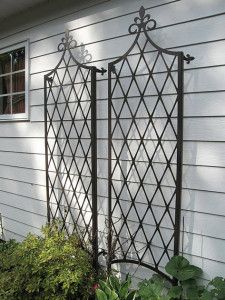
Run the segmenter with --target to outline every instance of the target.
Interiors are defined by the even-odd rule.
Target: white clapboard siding
[[[224,201],[225,197],[223,193],[204,191],[197,190],[185,188],[184,187],[183,192],[182,207],[184,211],[200,212],[204,214],[209,214],[217,216],[223,216],[223,213],[225,205]],[[26,198],[32,205],[32,199],[34,200],[41,201],[45,203],[46,195],[45,187],[28,183],[29,182],[17,181],[10,179],[4,178],[0,178],[0,191],[3,193],[2,198],[7,199],[7,194],[14,195],[18,195],[19,199],[25,199],[23,203],[27,203]],[[107,205],[106,198],[106,194],[100,188],[98,192],[99,202],[99,206]],[[23,206],[22,201],[20,202]]]
[[[185,70],[191,69],[202,68],[210,68],[214,66],[219,66],[224,65],[225,61],[223,54],[225,47],[225,43],[223,39],[222,41],[218,41],[213,43],[211,42],[204,44],[200,44],[182,47],[176,47],[175,50],[181,51],[185,50],[185,53],[191,53],[197,59],[191,64],[185,64]],[[43,87],[43,74],[50,69],[46,68],[51,65],[51,60],[53,60],[53,67],[56,60],[61,57],[57,54],[51,54],[39,57],[40,60],[46,60],[45,70],[41,68],[44,67],[39,65],[40,69],[35,72],[31,73],[31,89],[37,89]],[[104,63],[104,65],[113,59],[113,56],[108,58],[94,61],[92,57],[92,63],[96,63],[100,68]],[[88,46],[85,48],[92,54]],[[35,59],[30,60],[36,65]],[[114,46],[114,41],[111,41],[111,45]],[[213,56],[210,56],[212,52],[213,52]],[[75,57],[77,52],[74,52]],[[102,56],[102,53],[98,54]],[[131,56],[130,60],[133,58]],[[205,55],[209,55],[209,57]]]
[[[154,1],[148,2],[150,1],[136,1],[136,3],[129,3],[131,13],[133,8],[134,9],[133,13],[126,16],[127,12],[123,10],[125,6],[120,5],[117,9],[117,14],[120,16],[124,14],[124,17],[116,17],[116,13],[112,18],[113,9],[105,12],[109,15],[111,14],[111,18],[102,18],[101,22],[96,21],[95,23],[88,21],[88,16],[86,19],[89,24],[84,23],[85,18],[79,19],[73,22],[68,23],[68,27],[75,35],[80,42],[85,37],[84,43],[92,43],[97,40],[108,39],[109,35],[115,37],[127,34],[127,25],[135,16],[137,9],[140,4],[145,6],[147,8],[151,7],[149,11],[153,18],[157,16],[158,27],[176,26],[183,22],[184,23],[193,21],[196,22],[199,16],[207,18],[211,18],[215,15],[221,13],[221,8],[222,0],[218,1],[213,5],[209,0],[205,1],[204,9],[203,11],[202,5],[196,6],[195,0],[184,3],[184,1],[169,1],[158,1],[156,6],[154,8]],[[42,55],[51,52],[55,51],[54,45],[57,44],[57,38],[61,36],[53,36],[49,33],[50,37],[48,39],[32,41],[31,53],[31,57]],[[177,15],[171,20],[169,12],[173,10],[176,5]],[[101,25],[107,22],[111,28],[110,33],[107,33],[107,28]],[[38,42],[40,46],[37,50],[34,44]],[[168,3],[168,5],[160,6],[160,2]],[[192,5],[195,5],[195,9],[191,9]],[[92,29],[95,34],[92,34]]]
[[[183,175],[183,186],[184,188],[204,190],[208,190],[214,192],[225,192],[224,182],[223,179],[225,175],[225,170],[224,168],[201,166],[184,166]],[[18,167],[7,165],[1,165],[0,177],[12,180],[17,180],[21,181],[26,182],[32,185],[36,185],[45,186],[45,174],[44,170],[36,169],[31,167],[27,168],[22,167]],[[98,175],[100,179],[107,182],[107,175],[106,177],[107,170],[105,169],[105,164],[103,164],[104,167],[99,166]],[[175,186],[171,178],[168,178],[163,181],[163,186]],[[156,164],[155,168],[160,175],[161,171],[160,165]],[[55,175],[53,171],[49,173],[52,179]],[[88,174],[85,179],[87,183],[89,179],[89,175]],[[138,181],[133,179],[129,181],[134,183]],[[149,177],[146,183],[151,184]],[[152,180],[155,182],[153,175],[151,175]],[[70,174],[76,176],[76,172]],[[67,173],[61,173],[62,176]],[[120,184],[120,180],[118,180],[118,184]]]
[[[225,132],[223,129],[225,125],[225,118],[221,116],[216,118],[200,118],[202,117],[194,118],[190,118],[184,119],[184,140],[195,141],[211,141],[215,142],[224,141],[225,137]],[[42,130],[44,126],[43,122],[34,123],[18,123],[18,130],[16,127],[17,123],[9,124],[13,126],[6,125],[9,123],[2,123],[1,126],[6,130],[1,132],[0,133],[0,139],[8,137],[13,138],[21,137],[26,139],[29,138],[35,138],[43,140],[44,131]],[[99,120],[97,127],[99,135],[99,138],[107,139],[107,120]],[[69,127],[69,120],[68,125]]]
[[[45,161],[44,152],[44,138],[40,139],[32,138],[29,139],[21,137],[22,138],[10,138],[12,139],[2,138],[1,141],[0,153],[1,153],[0,163],[10,165],[25,167],[29,168],[32,164],[38,169],[42,169],[44,165]],[[220,167],[224,168],[225,166],[224,150],[225,144],[224,142],[194,142],[190,141],[188,142],[184,142],[184,165],[197,165],[213,167]],[[107,152],[107,140],[98,140],[98,155],[99,159],[106,160]],[[29,155],[29,160],[25,158],[26,154]],[[12,163],[13,160],[16,163]]]
[[[128,35],[128,28],[137,14],[139,8],[142,4],[157,22],[157,29],[149,33],[154,41],[161,46],[191,54],[196,58],[191,64],[184,64],[184,154],[182,205],[182,215],[184,222],[184,253],[190,260],[204,269],[204,278],[209,279],[214,276],[225,276],[225,229],[225,158],[224,153],[225,137],[225,33],[221,28],[225,28],[225,9],[224,0],[137,0],[105,0],[78,1],[74,6],[74,10],[61,17],[40,20],[39,24],[29,24],[28,28],[19,28],[9,34],[4,33],[0,35],[1,48],[29,39],[30,47],[30,89],[29,93],[30,107],[29,122],[1,122],[0,127],[0,212],[3,218],[4,233],[6,238],[15,238],[20,241],[30,232],[40,234],[40,228],[46,221],[45,145],[44,134],[44,85],[43,76],[57,65],[60,55],[56,49],[67,28],[79,44],[84,43],[86,49],[92,56],[92,64],[107,68],[108,63],[126,52],[135,37]],[[107,134],[107,73],[103,76],[98,75],[97,95],[98,165],[98,196],[100,233],[103,240],[105,236],[104,221],[107,210],[107,157],[108,153]],[[158,218],[163,213],[162,199],[158,198],[153,207]],[[164,166],[161,162],[162,152],[154,159],[154,168],[160,173]],[[163,223],[163,231],[165,235],[171,233],[171,223],[167,216]],[[169,192],[174,184],[170,177],[163,183],[165,191]],[[137,225],[134,210],[129,217],[130,227],[135,229]],[[136,203],[141,213],[145,211],[144,200],[139,197]],[[146,225],[150,234],[154,228],[154,221],[149,217]],[[160,253],[160,239],[155,239],[154,251]],[[55,177],[55,167],[51,164],[50,177]],[[72,168],[73,182],[77,181],[76,170]],[[168,135],[165,147],[170,148],[171,139]],[[68,199],[71,196],[71,186],[67,184]],[[126,194],[121,200],[122,206],[127,204]],[[138,269],[134,275],[140,278],[144,276]],[[155,74],[159,81],[165,74]],[[148,184],[154,186],[154,178],[150,181],[148,177]],[[61,169],[62,179],[66,170]],[[130,177],[134,183],[138,178]],[[91,179],[87,175],[85,183]],[[71,158],[66,157],[67,165]],[[165,70],[159,68],[156,73]],[[53,210],[56,203],[51,203]],[[86,211],[88,218],[89,214],[87,206]],[[70,126],[67,121],[65,127]],[[125,77],[124,82],[130,79]],[[72,147],[74,142],[71,138]],[[119,186],[121,181],[117,180]]]
[[[196,117],[201,116],[199,117],[214,116],[223,116],[225,112],[225,92],[210,93],[204,92],[206,93],[186,93],[184,96],[184,107],[185,117]],[[43,110],[44,110],[43,103],[43,95],[42,97],[43,91],[41,90],[35,90],[30,93],[31,107],[31,117],[33,121],[44,121]],[[107,103],[107,99],[98,99],[97,104],[97,113],[98,119],[103,119],[106,117]],[[36,99],[40,100],[40,102],[34,100]]]
[[[0,191],[1,203],[1,205],[7,206],[7,205],[13,208],[21,209],[23,211],[27,212],[31,212],[31,213],[43,216],[47,216],[47,212],[46,201],[42,200],[31,200],[31,198],[27,198],[16,194],[13,194],[9,192],[8,193],[6,192]]]
[[[30,199],[30,200],[32,204],[32,199],[46,201],[46,190],[45,186],[41,186],[32,184],[28,182],[24,182],[24,181],[18,179],[16,180],[8,178],[1,178],[0,176],[0,190],[5,192],[8,193],[12,193],[19,196]]]
[[[224,15],[215,18],[199,20],[198,22],[191,23],[187,23],[180,25],[181,29],[178,26],[174,27],[164,27],[160,29],[156,30],[152,32],[152,36],[153,40],[161,46],[164,47],[167,40],[169,43],[168,48],[197,43],[202,43],[206,41],[216,40],[224,38],[223,33],[219,30],[214,36],[214,32],[210,31],[210,27],[215,26],[221,27],[224,26]],[[104,40],[100,39],[101,40],[86,45],[85,43],[86,48],[92,56],[93,61],[100,60],[115,57],[123,54],[125,49],[127,50],[134,38],[133,38],[127,34],[125,36],[109,39]],[[52,53],[31,59],[31,73],[34,73],[46,71],[52,68],[57,64],[54,63],[60,59],[60,53]],[[198,27],[206,27],[206,31],[200,34]],[[113,45],[114,49],[113,54],[109,52]],[[178,34],[180,43],[177,46],[177,38]],[[78,39],[79,43],[83,43],[83,41]],[[166,39],[160,38],[158,37],[165,37],[166,35]]]
[[[213,142],[220,142],[224,141],[225,134],[223,130],[224,122],[225,122],[224,118],[220,116],[221,117],[215,118],[202,118],[184,119],[184,141],[192,141]],[[36,139],[39,141],[36,143],[44,144],[43,132],[41,136],[32,137],[33,132],[27,124],[28,138],[23,132],[17,131],[10,130],[8,138],[20,140],[21,143],[25,142],[24,147],[29,147],[29,140],[31,144],[34,139]],[[99,135],[99,139],[107,139],[107,120],[100,120],[97,125]],[[33,123],[37,129],[40,128],[40,124],[36,123],[36,124]],[[0,138],[3,142],[7,137],[4,133],[4,136]],[[8,141],[6,145],[2,145],[2,150],[8,147]],[[168,141],[173,140],[168,137],[169,138],[164,140]],[[19,148],[23,147],[23,145],[18,145]],[[18,138],[24,138],[24,141],[23,141]],[[151,137],[155,140],[155,135]],[[14,143],[10,141],[10,146]],[[69,120],[67,125],[69,126]],[[205,128],[205,133],[203,132]],[[25,144],[27,140],[27,145]],[[207,136],[204,135],[207,134]]]
[[[18,221],[18,220],[11,218],[2,214],[3,220],[3,227],[5,231],[5,236],[8,240],[8,230],[13,233],[16,234],[18,234],[23,237],[26,237],[28,233],[40,234],[40,228],[35,227],[32,225],[31,216],[30,216],[29,220],[25,220],[30,222],[29,223],[29,224],[26,223],[21,220]],[[15,214],[18,215],[18,212]],[[37,219],[39,219],[38,217]]]
[[[225,143],[202,142],[185,142],[184,145],[184,160],[183,158],[184,165],[197,165],[213,167],[225,167],[224,152]],[[15,166],[28,168],[33,165],[34,168],[37,169],[45,170],[45,157],[43,149],[38,153],[37,151],[33,152],[28,152],[26,147],[23,152],[18,152],[16,157],[12,147],[10,150],[0,149],[0,165],[2,164]],[[98,147],[98,156],[99,162],[102,166],[102,168],[106,167],[107,159],[102,154],[102,147]],[[99,142],[100,146],[105,146],[105,150],[107,150],[106,142],[100,140]],[[153,160],[160,163],[160,157],[162,156],[158,156]],[[20,142],[20,139],[14,139],[14,143]]]

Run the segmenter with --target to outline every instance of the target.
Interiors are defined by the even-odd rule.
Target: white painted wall
[[[6,37],[0,36],[1,48],[26,39],[30,40],[30,122],[0,122],[0,212],[3,217],[4,232],[7,239],[12,238],[22,239],[29,231],[39,233],[46,219],[45,169],[44,149],[43,75],[56,65],[60,56],[57,52],[57,45],[62,37],[66,28],[70,29],[73,36],[79,43],[84,42],[87,50],[92,54],[93,64],[99,67],[107,67],[107,63],[124,53],[134,39],[127,34],[128,27],[132,22],[140,6],[144,5],[157,22],[157,30],[151,33],[154,41],[163,47],[184,51],[197,58],[189,65],[185,65],[184,126],[184,153],[182,214],[185,218],[184,253],[205,270],[205,279],[218,275],[225,276],[225,160],[224,156],[225,142],[225,6],[224,0],[123,0],[111,0],[86,8],[74,7],[74,13],[36,26],[26,26],[30,29],[16,30]],[[107,76],[99,77],[98,88],[98,158],[99,206],[103,206],[102,216],[107,202],[107,122],[106,118],[107,104]],[[104,217],[100,217],[100,224]]]

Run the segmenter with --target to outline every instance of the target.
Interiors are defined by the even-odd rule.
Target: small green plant
[[[131,277],[127,274],[125,281],[120,280],[115,276],[112,275],[108,277],[106,281],[100,280],[99,282],[99,286],[96,290],[96,296],[97,300],[132,300],[136,299],[136,291],[132,290],[130,290],[131,286]]]
[[[0,252],[0,300],[31,300],[48,299],[60,300],[75,299],[88,299],[91,293],[94,280],[94,273],[91,266],[91,256],[83,249],[78,236],[74,235],[68,237],[64,231],[59,232],[57,225],[43,227],[43,236],[41,237],[31,234],[28,235],[22,243],[12,242],[1,245]]]

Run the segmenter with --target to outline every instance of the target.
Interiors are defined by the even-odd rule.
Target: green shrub
[[[82,247],[78,237],[74,234],[69,237],[63,232],[59,232],[56,225],[43,228],[43,236],[39,237],[30,233],[22,243],[17,243],[13,241],[2,245],[0,249],[0,300],[52,299],[56,300],[71,299],[88,299],[92,288],[94,277],[94,273],[91,266],[91,258],[87,252]]]

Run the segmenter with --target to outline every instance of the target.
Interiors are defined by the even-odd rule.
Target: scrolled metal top
[[[65,35],[66,36],[61,39],[61,43],[59,43],[58,47],[58,51],[61,52],[71,49],[75,49],[73,48],[77,47],[77,41],[73,39],[73,37],[69,34],[69,30],[66,30]]]
[[[129,33],[132,34],[134,34],[141,31],[142,29],[145,30],[152,30],[156,28],[156,22],[153,18],[152,20],[150,14],[146,14],[146,11],[144,7],[142,5],[139,11],[139,17],[135,17],[134,19],[134,23],[130,25],[129,29]]]

